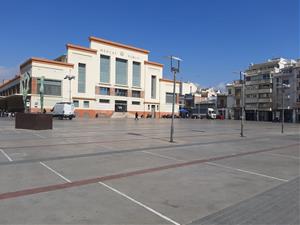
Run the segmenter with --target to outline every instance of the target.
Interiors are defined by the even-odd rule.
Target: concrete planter
[[[53,120],[52,115],[48,114],[28,113],[17,113],[15,119],[15,128],[17,129],[21,129],[40,130],[45,130],[52,129],[53,127]]]

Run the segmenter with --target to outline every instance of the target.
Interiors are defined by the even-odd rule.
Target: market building
[[[8,100],[13,97],[20,100],[22,91],[20,87],[20,82],[24,73],[30,73],[30,88],[28,96],[27,105],[31,112],[35,112],[40,111],[40,97],[39,93],[41,78],[44,77],[44,83],[45,97],[44,108],[49,112],[56,102],[67,102],[72,101],[76,108],[76,114],[80,116],[93,118],[102,116],[111,117],[126,117],[138,113],[145,116],[159,117],[165,114],[170,114],[172,110],[172,106],[173,81],[163,78],[163,65],[159,63],[149,61],[149,51],[147,50],[95,37],[89,37],[89,48],[71,44],[66,44],[66,54],[59,57],[53,60],[38,58],[31,58],[24,62],[20,67],[20,75],[10,81],[0,85],[0,106],[5,110],[12,110],[6,104],[13,104]],[[179,111],[179,99],[180,83],[176,82],[176,99],[175,112]],[[68,77],[74,76],[73,80],[65,79]],[[25,107],[18,105],[18,111]]]

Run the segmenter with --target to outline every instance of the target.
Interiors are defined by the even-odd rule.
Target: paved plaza
[[[299,138],[299,124],[285,124],[285,134],[280,133],[280,123],[245,122],[245,137],[240,138],[240,121],[175,119],[175,143],[169,143],[170,119],[144,119],[137,121],[130,119],[96,119],[54,120],[54,129],[49,131],[14,130],[14,119],[0,118],[0,224],[176,224],[299,224],[299,195],[299,165],[300,161]]]

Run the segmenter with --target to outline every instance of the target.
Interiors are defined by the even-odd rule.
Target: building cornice
[[[158,102],[149,102],[145,101],[144,104],[161,104]]]
[[[155,66],[159,67],[163,67],[163,64],[162,64],[155,62],[148,61],[144,61],[144,64],[147,65]]]
[[[67,44],[66,46],[67,50],[69,49],[78,50],[76,51],[81,51],[93,54],[97,54],[97,50],[89,48],[76,45],[71,44]]]
[[[0,88],[2,88],[11,83],[19,79],[20,79],[20,75],[18,75],[13,78],[4,83],[0,84]]]
[[[99,43],[108,45],[121,48],[129,50],[134,51],[145,54],[149,54],[150,51],[144,49],[138,48],[132,46],[126,45],[120,43],[114,42],[99,38],[91,36],[90,38],[89,36],[89,40],[90,42],[94,41],[92,42],[97,42]]]
[[[96,101],[96,98],[92,98],[80,97],[72,97],[72,99],[79,100],[87,100]]]
[[[161,82],[171,83],[175,82],[173,80],[165,79],[162,78],[158,80]],[[182,83],[180,81],[176,81],[177,85],[178,84]]]
[[[22,64],[20,65],[20,69],[21,69],[26,66],[33,63],[37,63],[48,64],[57,66],[61,66],[73,68],[74,66],[74,64],[67,63],[58,61],[51,60],[40,58],[33,57],[29,59]]]

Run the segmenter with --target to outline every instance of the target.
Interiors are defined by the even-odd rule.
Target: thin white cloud
[[[214,89],[219,90],[222,92],[224,92],[226,89],[226,83],[222,82],[221,82],[215,86],[214,85]]]
[[[13,79],[12,78],[19,73],[19,68],[17,67],[10,67],[0,66],[0,82],[1,84],[3,80]]]

